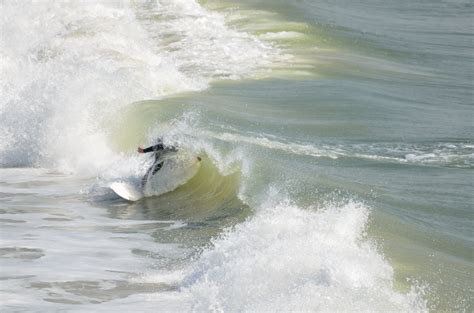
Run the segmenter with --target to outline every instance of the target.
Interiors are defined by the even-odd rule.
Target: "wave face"
[[[470,103],[472,99],[466,68],[472,57],[466,51],[464,2],[445,4],[439,1],[427,12],[421,2],[396,6],[388,0],[373,5],[323,1],[243,0],[238,5],[222,0],[161,0],[110,2],[1,2],[0,91],[0,170],[5,176],[0,221],[12,229],[3,243],[2,257],[33,260],[35,267],[5,263],[8,272],[21,268],[25,275],[9,279],[8,309],[35,307],[46,310],[120,310],[245,311],[393,311],[416,312],[470,308],[468,292],[473,265],[471,253],[472,171],[474,156]],[[137,145],[153,144],[157,138],[203,158],[201,166],[187,183],[173,191],[132,204],[122,202],[110,191],[109,184],[119,179],[138,184],[153,160],[135,152]],[[439,14],[446,14],[447,30],[432,21]],[[391,27],[380,27],[384,12]],[[445,37],[447,46],[436,47]],[[58,279],[55,266],[65,276]],[[102,237],[96,246],[88,244]]]

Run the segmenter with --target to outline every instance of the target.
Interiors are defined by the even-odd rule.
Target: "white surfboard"
[[[144,197],[144,195],[142,191],[135,186],[131,184],[124,182],[115,182],[110,185],[110,187],[117,195],[126,200],[131,201],[137,201]]]

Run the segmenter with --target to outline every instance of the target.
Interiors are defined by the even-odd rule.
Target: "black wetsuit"
[[[164,163],[164,159],[160,161],[160,158],[163,152],[167,152],[170,151],[174,152],[178,150],[175,147],[171,146],[166,146],[162,143],[161,142],[157,144],[143,149],[143,153],[144,153],[154,152],[154,155],[155,159],[153,164],[147,171],[142,180],[142,185],[145,185],[148,176],[149,176],[150,172],[154,175],[161,169]]]

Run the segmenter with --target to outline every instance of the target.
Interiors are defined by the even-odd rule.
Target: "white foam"
[[[189,81],[164,59],[153,52],[147,39],[129,9],[90,3],[86,4],[70,3],[55,4],[49,3],[20,3],[12,4],[2,3],[2,7],[15,22],[6,20],[1,26],[9,35],[2,47],[2,51],[13,70],[0,74],[12,89],[2,99],[0,118],[2,122],[1,133],[2,137],[10,136],[9,144],[0,146],[0,161],[3,166],[41,164],[50,167],[67,165],[72,169],[78,171],[98,165],[111,156],[102,124],[127,103],[145,98],[163,95],[162,87],[173,83],[175,91],[183,90]]]
[[[162,18],[158,22],[155,18],[152,23],[147,24],[154,36],[159,39],[166,54],[175,60],[179,68],[184,72],[194,77],[196,69],[202,75],[208,77],[237,79],[252,73],[263,66],[269,66],[278,56],[278,51],[272,46],[245,32],[239,31],[228,27],[226,17],[218,12],[206,10],[194,0],[159,0],[153,9],[148,8],[145,14],[152,17],[157,14]]]
[[[164,274],[152,274],[142,280],[149,282],[177,282],[182,279],[180,292],[164,293],[149,301],[157,302],[165,310],[179,306],[183,311],[217,311],[221,312],[246,311],[267,311],[374,312],[427,312],[426,303],[415,289],[406,294],[394,289],[393,270],[377,249],[364,235],[368,220],[369,209],[361,203],[349,202],[343,205],[329,205],[321,211],[303,210],[286,202],[274,204],[266,203],[253,217],[214,240],[212,244],[188,270]]]
[[[109,146],[108,125],[124,107],[135,101],[160,97],[181,92],[206,88],[211,80],[219,78],[240,78],[269,63],[277,53],[275,49],[246,33],[228,28],[223,15],[206,10],[194,1],[172,1],[162,0],[150,6],[144,4],[76,2],[46,3],[1,2],[2,18],[0,25],[2,36],[0,71],[0,166],[41,166],[69,172],[101,172],[115,162],[115,151]]]
[[[474,163],[474,155],[472,147],[467,143],[431,143],[427,144],[393,143],[357,144],[335,145],[328,145],[322,144],[318,145],[287,142],[277,138],[268,138],[264,136],[250,136],[234,133],[225,132],[217,133],[203,130],[200,134],[207,137],[229,142],[244,143],[254,145],[273,150],[279,150],[286,153],[321,158],[321,157],[335,159],[344,157],[349,158],[356,158],[401,163],[409,163],[459,167],[472,167]]]
[[[252,218],[213,242],[213,247],[203,253],[188,277],[186,291],[192,295],[193,310],[200,311],[212,310],[225,311],[245,310],[268,311],[321,311],[325,312],[344,311],[425,311],[424,303],[414,295],[406,295],[396,291],[393,286],[393,270],[371,243],[364,238],[364,231],[367,223],[368,209],[360,203],[351,202],[341,206],[330,206],[319,212],[303,210],[287,203],[282,203],[262,209]]]

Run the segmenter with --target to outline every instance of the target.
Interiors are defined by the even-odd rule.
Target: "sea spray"
[[[416,293],[406,295],[396,291],[393,286],[393,270],[372,242],[364,236],[370,209],[362,203],[350,201],[344,204],[334,204],[317,211],[298,208],[289,201],[263,204],[253,217],[229,230],[219,237],[212,241],[212,246],[205,250],[192,267],[184,281],[183,292],[190,294],[193,310],[199,311],[203,310],[232,311],[242,310],[273,311],[281,310],[296,311],[391,311],[422,312],[426,311],[425,304]]]
[[[277,50],[249,34],[228,28],[223,17],[219,13],[206,10],[194,1],[161,1],[151,8],[124,2],[115,4],[103,3],[1,3],[1,10],[7,18],[1,20],[2,35],[0,77],[2,84],[0,106],[0,166],[31,166],[57,168],[65,172],[97,174],[109,166],[116,153],[110,144],[113,125],[108,125],[127,107],[138,100],[155,99],[187,91],[205,89],[212,80],[220,78],[238,78],[251,73],[267,64],[278,55]],[[170,36],[176,36],[172,43],[165,41]],[[155,14],[161,15],[163,19],[155,20]]]

